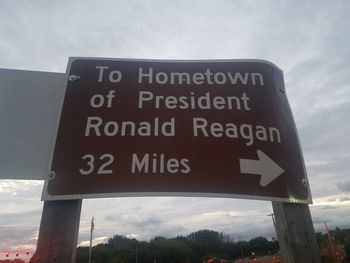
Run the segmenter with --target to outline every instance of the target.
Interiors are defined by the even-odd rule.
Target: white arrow
[[[259,158],[259,160],[242,159],[238,160],[240,161],[240,169],[241,173],[261,175],[260,181],[260,185],[264,187],[281,175],[285,171],[269,157],[264,153],[260,150],[257,150],[257,154]]]

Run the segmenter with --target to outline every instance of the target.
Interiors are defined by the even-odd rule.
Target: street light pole
[[[92,245],[93,232],[94,228],[94,217],[92,217],[91,222],[90,236],[90,240],[89,253],[88,263],[91,263],[91,259]]]

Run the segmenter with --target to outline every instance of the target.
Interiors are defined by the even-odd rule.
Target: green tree
[[[350,263],[350,233],[348,233],[344,238],[344,250],[346,255],[345,256],[344,263]]]

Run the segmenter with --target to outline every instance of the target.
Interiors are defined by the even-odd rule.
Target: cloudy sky
[[[191,0],[163,1],[49,1],[38,0],[34,1],[0,0],[0,68],[56,72],[65,72],[69,56],[124,58],[173,59],[264,59],[272,62],[284,71],[287,93],[299,133],[314,203],[310,207],[316,231],[324,230],[324,220],[331,227],[350,227],[350,33],[350,1],[231,1],[195,1]],[[79,236],[79,244],[88,245],[91,215],[96,218],[94,244],[105,241],[115,233],[147,240],[157,235],[170,237],[202,229],[211,229],[231,234],[236,239],[248,239],[258,235],[275,236],[272,221],[268,215],[272,210],[270,202],[232,199],[210,198],[139,197],[84,200],[81,217]],[[0,252],[17,249],[35,248],[43,204],[40,200],[43,182],[33,181],[0,180]]]

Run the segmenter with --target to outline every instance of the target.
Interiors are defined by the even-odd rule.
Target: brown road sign
[[[230,197],[310,203],[311,198],[302,155],[293,118],[285,92],[283,74],[280,69],[268,62],[257,60],[185,61],[128,60],[87,58],[72,58],[69,63],[67,74],[67,86],[52,159],[50,175],[46,181],[43,196],[44,200],[99,197],[154,195],[207,196]]]

